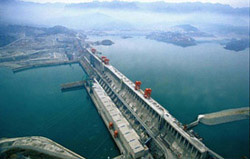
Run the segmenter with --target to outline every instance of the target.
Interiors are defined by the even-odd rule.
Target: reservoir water
[[[96,48],[111,60],[110,63],[116,67],[124,74],[133,81],[137,80],[141,80],[143,89],[147,87],[152,88],[152,96],[169,111],[175,117],[183,123],[190,123],[200,114],[213,112],[225,109],[249,106],[249,50],[238,52],[229,51],[224,49],[221,45],[214,43],[208,43],[190,47],[184,48],[164,43],[146,39],[143,37],[136,37],[128,39],[122,39],[119,37],[89,37],[90,40],[105,39],[110,39],[116,43],[111,46],[97,46]],[[12,137],[38,135],[47,137],[80,154],[87,158],[104,158],[117,156],[119,153],[112,139],[97,112],[94,106],[84,89],[61,93],[60,88],[60,84],[77,80],[81,80],[85,74],[77,64],[69,65],[34,69],[14,74],[10,69],[0,67],[0,137]],[[249,120],[245,120],[214,126],[208,126],[200,125],[194,129],[200,136],[204,138],[203,142],[210,148],[226,158],[240,158],[243,156],[249,156]]]
[[[249,106],[249,49],[243,51],[237,52],[226,50],[220,44],[214,43],[205,43],[190,47],[184,48],[170,44],[146,39],[143,37],[137,37],[126,39],[114,36],[108,37],[93,37],[89,38],[97,40],[110,39],[116,44],[109,46],[97,46],[95,47],[111,60],[109,62],[133,81],[139,80],[142,81],[142,88],[152,88],[152,97],[168,110],[175,117],[183,123],[190,123],[196,119],[199,114],[210,113],[226,109],[244,107]],[[249,120],[245,120],[213,126],[200,125],[194,129],[203,139],[203,141],[208,147],[226,158],[240,158],[243,156],[249,156]]]
[[[87,158],[92,159],[101,158],[106,159],[108,156],[113,157],[119,155],[119,151],[116,146],[94,106],[86,91],[83,89],[65,92],[62,93],[60,89],[60,84],[79,80],[83,79],[84,73],[78,64],[68,65],[52,67],[47,67],[29,70],[13,74],[11,70],[6,68],[0,68],[0,137],[44,136],[53,140],[75,152]]]

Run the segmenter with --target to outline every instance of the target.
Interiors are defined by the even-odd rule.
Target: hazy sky
[[[218,3],[231,5],[233,7],[249,7],[249,0],[119,0],[122,1],[127,1],[131,2],[134,1],[147,2],[162,1],[174,3],[179,2],[201,2],[208,3],[206,2],[213,3]],[[22,0],[25,1],[38,2],[40,3],[53,2],[51,3],[55,2],[72,3],[89,2],[94,1],[92,0]],[[97,0],[100,1],[114,1],[112,0]]]

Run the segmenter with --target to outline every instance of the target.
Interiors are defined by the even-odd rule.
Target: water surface
[[[128,39],[122,39],[119,37],[97,37],[91,36],[91,40],[111,39],[116,44],[109,46],[96,46],[97,49],[110,59],[110,63],[118,69],[129,78],[133,81],[139,80],[142,81],[142,88],[152,88],[152,97],[158,101],[162,105],[175,117],[184,124],[194,121],[199,114],[209,113],[226,109],[244,107],[249,106],[249,49],[237,52],[226,50],[220,45],[216,43],[206,43],[184,48],[169,44],[146,39],[143,37],[136,37]],[[228,158],[240,158],[245,155],[249,157],[249,120],[246,120],[214,126],[209,126],[201,125],[195,128],[199,135],[204,138],[204,142],[207,146],[221,155]]]
[[[111,46],[97,46],[98,50],[102,51],[104,55],[111,59],[110,63],[116,67],[123,73],[133,81],[138,80],[142,80],[142,88],[153,88],[152,96],[169,111],[175,117],[183,123],[190,123],[200,114],[213,112],[225,109],[249,106],[249,49],[244,51],[237,52],[225,50],[221,45],[215,43],[203,44],[186,48],[179,47],[173,45],[146,39],[143,37],[135,37],[131,39],[122,39],[119,37],[89,37],[92,40],[109,38],[116,43]],[[14,74],[10,69],[0,68],[0,137],[12,137],[38,135],[45,136],[80,154],[87,158],[103,158],[118,156],[118,151],[113,141],[96,110],[84,89],[62,93],[60,90],[60,84],[63,83],[81,80],[85,74],[77,64],[70,65],[34,69]],[[228,158],[240,158],[244,155],[249,156],[249,120],[248,120],[212,126],[199,125],[195,130],[200,136],[204,138],[204,142],[207,146],[221,155]]]
[[[60,89],[60,84],[79,80],[83,79],[85,75],[78,63],[73,65],[67,65],[52,67],[48,67],[33,69],[13,74],[11,70],[6,68],[0,68],[0,137],[44,136],[53,140],[75,152],[89,159],[113,157],[120,154],[104,124],[87,93],[84,89],[76,90],[62,93]]]

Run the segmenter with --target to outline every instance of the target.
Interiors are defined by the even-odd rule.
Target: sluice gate
[[[192,159],[223,158],[215,153],[204,145],[192,132],[188,130],[163,107],[153,99],[150,96],[152,90],[148,89],[143,92],[140,88],[140,82],[132,82],[114,67],[109,64],[109,60],[105,60],[107,57],[100,57],[94,53],[89,51],[86,51],[84,56],[79,63],[84,70],[93,80],[93,84],[85,86],[93,100],[98,102],[93,102],[97,105],[102,105],[102,108],[96,106],[98,110],[110,131],[109,123],[111,122],[116,127],[115,129],[117,134],[123,134],[116,119],[112,117],[112,113],[109,108],[105,109],[105,101],[101,101],[102,97],[98,99],[101,94],[105,94],[106,98],[110,104],[122,118],[134,134],[130,136],[134,136],[138,142],[143,148],[143,152],[138,155],[134,155],[133,148],[130,147],[127,139],[123,136],[114,137],[115,131],[109,132],[112,134],[115,141],[120,140],[116,142],[124,158],[171,158],[169,159],[180,158],[186,159],[188,158]],[[100,110],[105,110],[104,113],[100,113]],[[103,92],[98,94],[98,90]]]

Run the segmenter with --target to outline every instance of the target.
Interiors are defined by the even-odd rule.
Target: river
[[[13,74],[11,70],[6,68],[0,68],[0,94],[1,98],[0,103],[0,137],[44,136],[53,140],[75,152],[87,158],[92,159],[101,158],[106,159],[108,156],[113,157],[119,155],[119,151],[115,145],[108,131],[86,91],[83,89],[65,92],[61,92],[60,88],[60,84],[79,80],[83,79],[85,75],[81,68],[77,63],[72,65],[67,65],[51,67],[46,67],[29,70]]]
[[[168,110],[175,117],[184,124],[189,123],[195,120],[199,114],[204,114],[218,111],[226,109],[237,108],[249,106],[249,48],[243,51],[237,52],[226,50],[219,43],[204,43],[194,46],[184,48],[170,44],[147,39],[143,37],[136,37],[125,39],[115,36],[98,37],[92,36],[88,39],[93,40],[111,39],[116,44],[109,46],[97,46],[95,47],[111,60],[109,62],[133,81],[139,80],[142,81],[142,88],[152,88],[152,97]],[[194,129],[203,139],[203,141],[210,149],[227,158],[240,158],[243,156],[249,156],[249,120],[245,120],[213,126],[200,125]]]
[[[98,37],[90,36],[89,40],[110,39],[116,43],[110,46],[97,46],[95,47],[111,60],[110,63],[133,81],[138,80],[142,81],[142,88],[152,88],[152,97],[167,109],[175,117],[183,123],[189,123],[195,120],[199,114],[203,114],[228,109],[249,106],[249,49],[243,51],[237,52],[225,50],[221,45],[214,43],[206,43],[195,46],[184,48],[161,42],[146,39],[143,37],[135,37],[127,39],[123,39],[119,37]],[[77,64],[60,66],[39,68],[13,74],[11,70],[7,68],[0,68],[0,137],[15,137],[39,135],[47,137],[55,141],[89,159],[113,157],[118,155],[119,152],[94,106],[84,89],[65,92],[60,92],[60,84],[83,79],[85,75],[81,68]],[[212,126],[200,125],[194,129],[204,140],[203,141],[208,147],[226,158],[240,158],[243,156],[249,156],[249,120],[244,120],[230,123]]]

